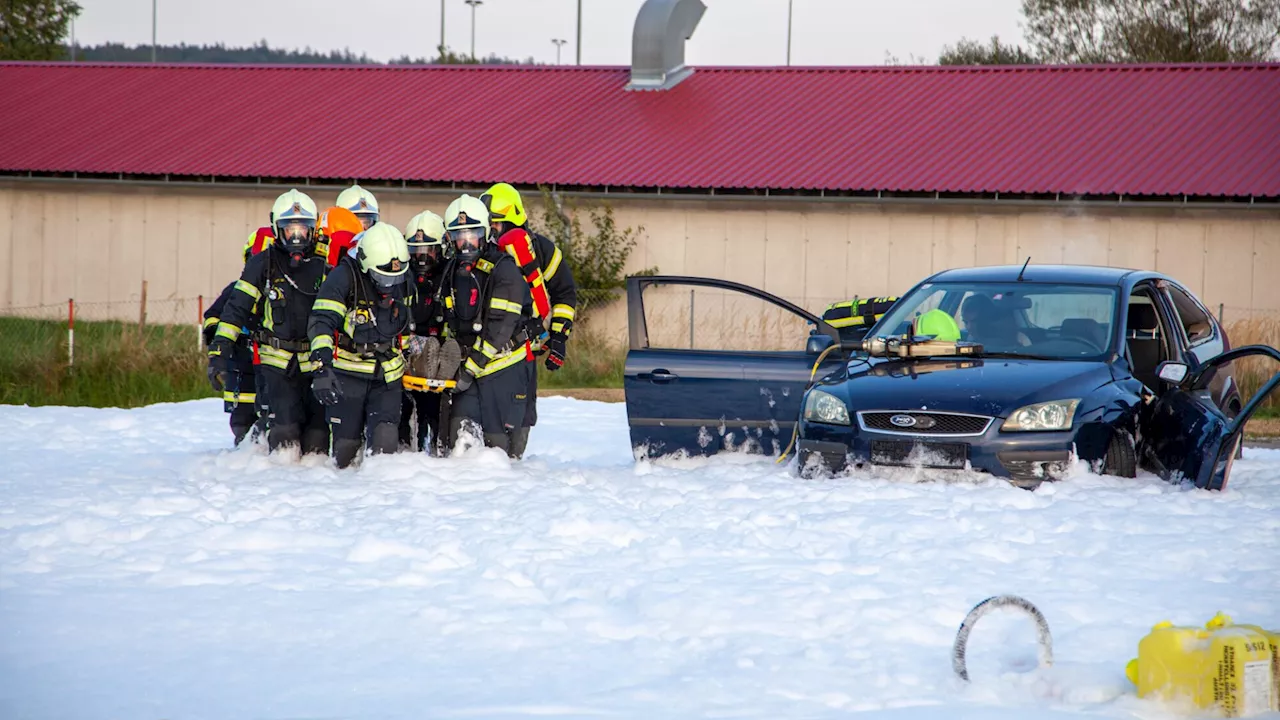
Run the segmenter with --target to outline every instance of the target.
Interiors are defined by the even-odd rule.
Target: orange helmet
[[[274,239],[273,229],[267,225],[259,228],[249,235],[248,239],[243,249],[243,253],[244,261],[247,262],[250,257],[263,251],[273,243]]]
[[[364,231],[363,223],[351,210],[337,206],[332,206],[325,210],[320,216],[318,225],[322,243],[328,243],[328,265],[336,266],[342,255],[346,250],[354,246],[354,237]]]

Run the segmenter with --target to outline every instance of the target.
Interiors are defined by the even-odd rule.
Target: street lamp
[[[440,34],[439,52],[440,56],[440,62],[444,64],[446,49],[445,31],[446,11],[445,0],[440,0],[441,25]]]
[[[577,7],[577,18],[576,55],[576,64],[581,66],[582,62],[581,52],[582,42],[582,0],[578,0]]]
[[[475,24],[476,26],[475,13],[476,7],[483,4],[483,0],[464,0],[465,3],[471,7],[472,14],[471,23],[471,55],[473,62],[476,61],[475,42]]]
[[[157,54],[156,43],[157,35],[156,31],[157,25],[157,0],[152,0],[153,9],[152,26],[152,36],[151,59],[151,63],[155,63],[157,59]]]
[[[787,36],[786,65],[791,66],[792,33],[792,18],[793,0],[788,0],[788,13]]]
[[[568,41],[564,39],[552,39],[551,42],[556,45],[556,50],[557,54],[556,57],[556,61],[557,65],[561,64],[561,49],[564,44],[567,44]]]

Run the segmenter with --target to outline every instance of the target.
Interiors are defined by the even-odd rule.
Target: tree
[[[572,270],[579,293],[579,319],[590,309],[600,307],[620,297],[619,291],[625,288],[627,274],[625,268],[638,238],[644,233],[644,227],[618,229],[611,206],[605,202],[587,209],[591,225],[590,232],[584,229],[575,206],[564,201],[545,186],[541,186],[542,208],[539,229],[555,241]],[[657,273],[657,267],[630,273],[636,275],[652,275]]]
[[[1023,0],[1022,11],[1031,48],[1046,63],[1077,63],[1247,62],[1273,59],[1280,39],[1280,0]]]
[[[82,10],[81,6],[71,0],[0,0],[0,60],[50,61],[63,59],[65,51],[64,40],[69,34],[69,24]]]
[[[265,39],[247,47],[228,47],[220,43],[213,45],[159,45],[156,52],[157,61],[166,63],[259,64],[291,64],[376,65],[384,64],[370,58],[365,54],[356,55],[348,48],[324,52],[307,47],[301,50],[272,49]],[[88,62],[149,62],[151,54],[150,45],[128,46],[118,43],[107,43],[95,46],[79,46],[77,52],[78,59]],[[440,57],[418,58],[403,56],[386,63],[392,65],[424,65],[441,63]],[[491,55],[478,61],[489,64],[512,64],[535,63],[532,58],[522,61]],[[471,64],[471,58],[448,50],[443,60],[445,64]],[[1,7],[8,0],[0,0]]]
[[[1001,43],[998,36],[992,36],[989,43],[985,43],[963,37],[955,46],[945,45],[938,61],[938,65],[1017,65],[1038,64],[1038,59],[1020,46]]]

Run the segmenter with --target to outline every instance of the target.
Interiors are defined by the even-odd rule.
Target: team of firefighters
[[[204,316],[210,383],[222,395],[236,445],[252,435],[265,434],[270,451],[298,447],[303,454],[332,454],[339,468],[351,465],[365,448],[376,454],[410,449],[442,455],[468,435],[517,459],[524,455],[530,429],[536,422],[537,360],[552,372],[564,366],[578,298],[571,268],[552,241],[527,229],[527,214],[518,190],[501,182],[478,197],[463,195],[449,204],[443,217],[426,210],[410,220],[403,232],[380,218],[376,197],[358,184],[341,191],[334,206],[319,214],[313,198],[295,189],[280,195],[272,206],[269,225],[251,235],[244,249],[245,266],[239,279],[229,285]]]

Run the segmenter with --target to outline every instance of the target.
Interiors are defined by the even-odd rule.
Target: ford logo
[[[913,427],[917,424],[917,419],[910,415],[898,414],[890,417],[889,419],[892,424],[898,427],[908,428]]]

